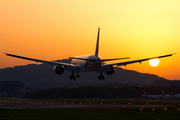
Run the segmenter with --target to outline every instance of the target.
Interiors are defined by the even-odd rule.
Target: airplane
[[[95,54],[93,55],[84,55],[73,57],[71,57],[71,63],[67,63],[50,61],[42,60],[26,57],[21,56],[7,53],[3,53],[6,54],[8,56],[14,57],[27,60],[44,63],[54,65],[54,66],[53,70],[59,75],[63,74],[65,70],[71,72],[71,75],[69,76],[70,80],[75,80],[80,77],[79,74],[79,72],[95,72],[99,73],[98,78],[100,80],[104,80],[105,78],[103,74],[104,73],[108,75],[112,75],[115,71],[115,67],[113,66],[125,66],[129,64],[136,63],[141,63],[141,62],[157,58],[162,58],[171,56],[175,54],[176,53],[159,56],[142,59],[135,60],[123,62],[111,63],[105,64],[104,62],[108,61],[117,60],[128,59],[129,57],[120,58],[106,59],[102,59],[98,56],[99,46],[100,26],[98,29],[97,40],[95,51]],[[75,77],[74,73],[77,73]]]
[[[144,89],[143,91],[143,95],[141,95],[151,99],[156,99],[157,100],[162,99],[162,96],[160,95],[148,95],[146,91]]]
[[[167,94],[163,91],[165,90],[160,89],[161,93],[161,96],[165,99],[169,99],[167,100],[172,99],[173,99],[173,96],[171,94]]]
[[[180,94],[176,94],[170,89],[169,88],[170,96],[171,94],[174,98],[175,99],[180,99]]]

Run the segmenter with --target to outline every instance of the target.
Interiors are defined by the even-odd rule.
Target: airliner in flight
[[[74,57],[70,57],[72,58],[71,63],[67,63],[50,61],[41,60],[27,57],[6,53],[4,53],[8,56],[14,57],[27,60],[44,63],[54,65],[54,71],[59,75],[63,74],[65,70],[71,72],[71,75],[69,76],[70,80],[74,79],[79,78],[79,73],[82,72],[95,72],[99,73],[98,78],[100,80],[104,80],[105,78],[103,74],[104,73],[108,75],[112,75],[115,71],[114,65],[115,66],[125,66],[129,64],[136,63],[141,63],[141,62],[157,58],[162,58],[171,56],[174,54],[170,54],[159,56],[142,59],[135,60],[123,62],[111,63],[105,64],[104,62],[108,61],[117,60],[128,59],[129,57],[120,58],[106,59],[101,59],[98,55],[99,44],[99,40],[100,28],[98,28],[97,41],[94,55],[83,55]],[[74,74],[77,73],[76,75]]]

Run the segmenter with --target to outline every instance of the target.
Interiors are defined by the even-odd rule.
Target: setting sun
[[[54,1],[46,0],[0,0],[0,12],[1,16],[0,23],[1,28],[0,31],[0,42],[1,40],[0,49],[0,69],[22,65],[33,64],[34,62],[10,58],[3,54],[5,52],[44,60],[53,61],[68,58],[72,56],[88,54],[94,54],[94,50],[97,37],[97,27],[101,28],[100,36],[99,51],[99,56],[102,58],[109,58],[130,57],[135,60],[141,58],[146,58],[173,53],[178,53],[180,41],[180,21],[180,0],[116,0],[112,1],[96,0],[87,1],[77,0],[52,0]],[[127,65],[124,69],[133,70],[144,73],[152,73],[167,79],[176,80],[180,80],[180,62],[179,64],[180,54],[170,58],[162,59],[161,66],[158,66],[156,70],[149,68],[149,63]],[[115,62],[113,61],[109,61],[108,63]]]
[[[159,59],[157,58],[155,59],[153,59],[149,60],[149,64],[154,67],[156,67],[159,63]]]

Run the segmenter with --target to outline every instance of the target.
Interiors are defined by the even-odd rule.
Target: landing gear
[[[71,73],[73,74],[69,76],[70,80],[74,80],[72,79],[77,80],[75,79],[80,77],[78,73],[77,74],[75,77],[74,72]]]
[[[98,74],[98,79],[100,80],[102,80],[100,79],[105,80],[105,78],[102,74],[102,73],[101,71],[99,76]]]
[[[76,78],[74,74],[74,72],[71,73],[73,74],[69,76],[70,80],[74,80],[72,79],[76,80]]]
[[[72,79],[76,80],[76,79],[75,75],[71,75],[69,76],[70,80],[74,80]]]

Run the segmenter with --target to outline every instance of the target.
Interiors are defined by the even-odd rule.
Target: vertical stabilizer
[[[100,27],[98,29],[97,41],[96,45],[95,56],[98,56],[99,44],[99,39]]]
[[[147,95],[146,91],[144,90],[143,89],[143,94],[146,95]]]
[[[165,94],[164,90],[160,89],[161,93],[161,94]]]

